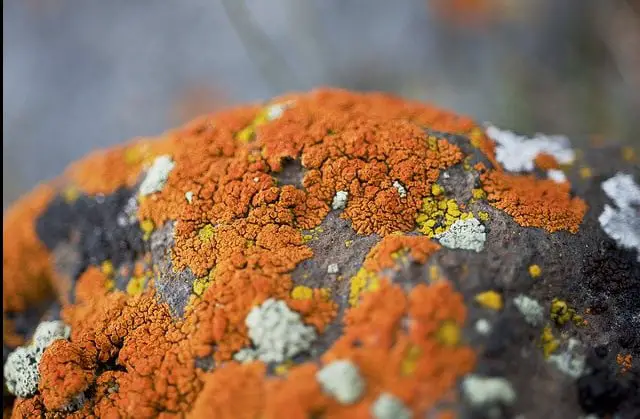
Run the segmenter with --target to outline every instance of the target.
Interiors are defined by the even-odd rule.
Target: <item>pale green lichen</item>
[[[152,165],[148,170],[146,175],[139,188],[139,193],[141,196],[145,196],[162,191],[170,173],[174,169],[175,164],[169,155],[157,156]]]
[[[436,236],[442,246],[453,249],[472,250],[476,252],[482,251],[486,238],[485,227],[475,218],[470,218],[457,220],[448,230],[443,233]]]
[[[33,340],[31,344],[27,346],[19,347],[8,356],[4,368],[4,373],[5,385],[10,393],[23,398],[29,397],[36,393],[40,376],[38,369],[39,363],[46,348],[50,346],[55,340],[62,339],[68,339],[70,333],[70,329],[67,325],[60,321],[46,321],[39,324],[34,333]]]
[[[359,400],[363,393],[365,388],[365,383],[359,372],[358,367],[352,362],[348,360],[336,360],[326,365],[316,373],[316,378],[324,392],[330,395],[340,403],[346,405],[352,404]]]
[[[245,322],[248,329],[248,334],[254,346],[240,351],[233,357],[240,362],[249,359],[258,359],[264,362],[275,362],[280,363],[297,355],[309,349],[312,342],[316,339],[317,335],[314,328],[304,324],[300,315],[296,312],[290,309],[283,300],[267,299],[264,303],[253,308],[246,317]]]
[[[371,408],[371,414],[376,419],[409,419],[412,417],[412,413],[410,409],[406,407],[404,403],[398,398],[392,394],[388,393],[382,393],[373,404]]]

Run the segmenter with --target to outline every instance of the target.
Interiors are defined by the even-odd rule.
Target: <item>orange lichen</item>
[[[78,302],[85,302],[94,298],[99,298],[107,294],[110,288],[110,278],[105,274],[104,270],[94,266],[90,266],[78,279],[75,290],[75,295]]]
[[[10,312],[19,312],[44,300],[52,294],[52,287],[51,280],[53,274],[48,251],[38,238],[35,229],[36,219],[55,195],[53,188],[47,185],[41,185],[17,202],[5,213],[3,221],[3,283],[3,313]]]
[[[626,355],[622,355],[624,354],[620,353],[616,355],[616,361],[619,366],[620,366],[620,370],[623,374],[624,373],[631,369],[632,365],[632,355],[628,354]]]
[[[559,161],[558,163],[557,159],[552,155],[544,152],[537,155],[534,160],[534,165],[538,168],[544,170],[560,169]]]
[[[36,220],[54,196],[54,188],[48,185],[40,185],[30,193],[19,200],[9,209],[4,213],[3,224],[3,341],[12,346],[23,344],[23,336],[15,332],[12,321],[7,318],[7,314],[22,312],[29,307],[37,306],[54,297],[55,292],[54,275],[49,252],[37,236],[35,229]]]
[[[425,263],[430,255],[439,249],[440,245],[434,242],[425,236],[390,235],[383,238],[370,252],[363,265],[365,269],[374,272],[378,272],[388,268],[392,268],[396,265],[395,256],[399,251],[407,251],[414,261],[418,263]]]
[[[39,385],[39,391],[46,408],[50,410],[62,410],[68,405],[72,404],[95,380],[95,361],[88,353],[84,353],[81,348],[64,340],[57,340],[45,351],[39,365],[40,378]]]
[[[580,198],[570,196],[570,186],[567,182],[560,184],[548,179],[538,179],[531,175],[519,176],[497,171],[486,171],[481,177],[488,200],[492,205],[512,216],[516,222],[522,226],[543,228],[550,232],[566,230],[572,233],[577,232],[587,209],[587,204]]]

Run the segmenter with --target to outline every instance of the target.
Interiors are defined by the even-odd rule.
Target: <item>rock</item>
[[[63,405],[55,414],[154,417],[165,413],[195,417],[278,417],[286,412],[302,416],[368,413],[419,417],[438,412],[470,417],[579,417],[591,414],[631,417],[639,410],[640,308],[640,267],[637,245],[639,201],[616,190],[637,191],[640,169],[632,149],[573,150],[568,138],[538,134],[532,139],[422,104],[380,94],[361,94],[329,89],[278,98],[262,106],[247,106],[204,117],[155,139],[139,139],[111,150],[98,152],[71,166],[59,179],[39,187],[8,210],[4,220],[3,313],[3,357],[28,342],[39,322],[61,320],[71,328],[70,340],[48,348],[45,383],[72,382],[78,392],[47,387],[26,398],[4,397],[5,409],[18,418]],[[278,315],[260,316],[259,328],[246,316],[274,303],[308,338],[300,345]],[[348,389],[331,377],[349,373],[358,389]],[[327,377],[335,365],[349,366]],[[264,337],[273,356],[264,356]],[[66,361],[78,358],[81,366]]]

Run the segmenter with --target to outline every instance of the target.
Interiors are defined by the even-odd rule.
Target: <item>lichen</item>
[[[487,135],[497,144],[496,151],[496,158],[506,170],[513,172],[529,172],[534,169],[536,157],[542,154],[550,155],[560,164],[571,164],[575,159],[575,152],[571,149],[569,139],[563,136],[557,135],[550,136],[542,134],[537,134],[532,138],[528,138],[524,136],[520,136],[510,131],[501,130],[494,126],[490,125],[486,128]]]
[[[634,182],[632,175],[618,173],[601,184],[601,186],[606,195],[612,200],[615,205],[614,207],[606,204],[598,220],[603,230],[620,246],[627,249],[635,249],[638,254],[638,261],[640,261],[640,186]]]
[[[474,299],[479,304],[483,307],[493,310],[497,311],[502,309],[503,305],[503,300],[502,296],[499,292],[492,290],[482,292],[476,295]]]
[[[478,252],[482,251],[486,238],[485,227],[475,218],[468,218],[459,220],[452,224],[448,230],[436,237],[442,245],[448,248],[455,249],[472,250]]]
[[[19,397],[26,398],[32,396],[36,393],[40,379],[39,366],[41,360],[44,352],[53,342],[59,339],[68,339],[70,332],[69,327],[60,321],[47,321],[39,324],[34,333],[33,340],[30,345],[18,348],[9,355],[4,366],[4,374],[5,384],[9,392]]]
[[[157,157],[151,166],[148,170],[146,175],[139,187],[139,194],[142,196],[146,196],[161,191],[166,183],[170,173],[176,165],[169,155],[163,155]]]
[[[504,378],[500,377],[487,377],[476,375],[470,375],[465,377],[462,383],[462,388],[466,398],[475,407],[480,407],[489,408],[493,406],[500,405],[509,406],[515,402],[516,398],[516,394],[510,382]]]
[[[392,394],[388,393],[382,393],[373,404],[371,410],[372,416],[376,419],[410,419],[412,416],[412,412],[406,407],[402,401]]]
[[[357,402],[361,397],[364,391],[365,383],[360,374],[357,365],[348,360],[336,360],[322,367],[317,373],[316,378],[320,384],[324,392],[328,393],[340,403],[348,405]]]
[[[283,300],[267,299],[264,303],[253,308],[249,313],[245,321],[248,330],[248,334],[255,346],[255,358],[265,362],[282,362],[308,349],[317,336],[314,328],[304,324],[299,314],[291,310]]]
[[[535,300],[525,295],[519,295],[513,299],[514,304],[523,316],[528,323],[533,326],[537,326],[541,325],[544,320],[544,308]]]

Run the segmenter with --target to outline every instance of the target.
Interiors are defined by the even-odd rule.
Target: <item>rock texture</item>
[[[575,418],[583,416],[633,418],[640,412],[640,262],[636,244],[640,199],[626,196],[636,190],[640,169],[633,149],[572,150],[567,138],[538,134],[531,140],[434,107],[381,94],[361,94],[329,89],[297,94],[204,117],[155,139],[142,137],[115,149],[100,151],[71,166],[60,178],[37,188],[5,212],[3,238],[3,356],[28,345],[40,321],[61,321],[71,329],[69,340],[57,340],[38,358],[38,392],[24,399],[4,392],[4,416],[23,417],[304,417]]]

